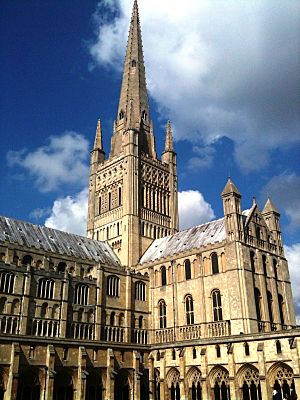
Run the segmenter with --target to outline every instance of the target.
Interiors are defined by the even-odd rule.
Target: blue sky
[[[287,252],[293,263],[293,271],[300,267],[300,162],[299,81],[300,72],[299,47],[300,12],[298,1],[208,1],[188,0],[183,7],[180,0],[139,0],[151,112],[159,154],[163,149],[166,121],[170,118],[173,124],[178,160],[179,187],[181,194],[181,224],[185,226],[222,216],[221,192],[229,174],[241,192],[243,208],[250,208],[254,195],[261,207],[269,194],[280,209]],[[0,214],[83,233],[89,155],[98,117],[102,120],[105,150],[108,154],[113,121],[116,115],[126,41],[132,4],[132,0],[72,1],[46,1],[13,2],[5,0],[1,2],[0,30],[1,38],[0,57],[1,158],[2,182],[0,192]]]

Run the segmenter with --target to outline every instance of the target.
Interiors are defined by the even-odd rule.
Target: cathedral
[[[300,329],[296,324],[288,265],[284,254],[280,224],[280,213],[269,198],[262,211],[254,201],[250,210],[243,210],[240,191],[229,178],[219,198],[223,202],[224,214],[222,218],[179,232],[176,158],[170,121],[166,122],[165,148],[160,158],[156,152],[154,128],[151,120],[147,92],[138,6],[135,0],[130,25],[119,104],[111,138],[110,152],[106,155],[103,146],[101,124],[98,120],[90,167],[87,233],[84,237],[0,216],[0,400],[270,400],[275,390],[279,399],[297,399],[300,395]]]

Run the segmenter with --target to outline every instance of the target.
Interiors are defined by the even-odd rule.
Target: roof
[[[141,258],[140,263],[141,264],[149,262],[184,252],[188,250],[195,249],[208,245],[221,242],[226,239],[226,234],[224,218],[223,218],[182,231],[170,236],[155,240]]]
[[[271,212],[276,212],[274,213],[280,214],[279,211],[273,203],[271,199],[269,198],[268,198],[266,203],[262,212],[264,214]]]
[[[43,226],[21,221],[6,217],[0,216],[0,243],[7,242],[30,248],[34,247],[36,249],[54,253],[102,263],[108,265],[120,267],[120,261],[107,242],[101,242],[77,235],[50,228]]]
[[[222,193],[222,196],[225,196],[229,194],[234,193],[238,195],[239,196],[241,196],[240,192],[238,190],[230,178],[228,178],[228,180]]]

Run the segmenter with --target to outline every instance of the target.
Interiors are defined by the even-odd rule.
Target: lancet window
[[[219,272],[218,257],[217,253],[213,252],[211,255],[211,259],[212,271],[213,274],[218,274]]]
[[[166,304],[164,300],[160,300],[159,305],[158,303],[159,309],[159,321],[160,329],[165,329],[167,325],[166,310]]]
[[[185,298],[185,303],[186,319],[186,323],[187,325],[191,325],[194,324],[194,310],[193,299],[191,295],[187,295]]]
[[[188,259],[184,261],[185,277],[186,281],[187,280],[191,279],[191,266],[190,259],[189,261]]]
[[[222,311],[221,294],[219,290],[214,290],[212,293],[213,317],[215,322],[216,321],[221,321],[223,318]]]

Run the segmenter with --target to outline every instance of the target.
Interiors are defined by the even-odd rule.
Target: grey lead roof
[[[44,250],[48,252],[75,257],[114,266],[120,266],[120,261],[107,242],[101,242],[77,235],[38,225],[1,216],[0,217],[0,243],[7,242],[30,248],[31,247]]]
[[[139,264],[141,264],[153,261],[162,258],[175,255],[192,249],[197,249],[206,245],[221,242],[226,239],[226,235],[224,218],[222,218],[217,220],[182,231],[170,236],[155,240],[142,257]]]

